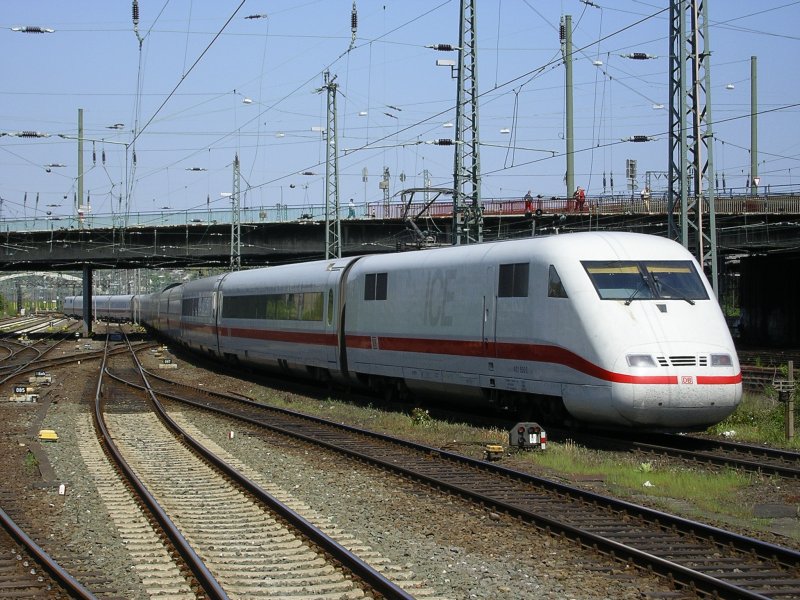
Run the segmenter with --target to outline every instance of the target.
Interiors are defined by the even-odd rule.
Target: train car
[[[628,428],[685,431],[704,428],[728,416],[741,399],[741,369],[725,320],[699,265],[683,247],[667,239],[639,234],[590,232],[391,254],[363,256],[236,272],[182,284],[131,303],[142,308],[142,322],[184,345],[224,359],[366,386],[391,394],[435,395],[457,403],[493,403],[528,412],[544,420]]]
[[[63,298],[62,305],[62,311],[66,316],[78,319],[82,319],[83,315],[82,313],[83,307],[83,303],[82,296],[67,296]]]
[[[132,320],[132,305],[133,295],[101,295],[93,297],[94,318],[98,320],[114,322],[127,322]]]
[[[96,295],[92,297],[92,310],[93,318],[97,320],[120,322],[132,321],[132,309],[133,295]],[[62,309],[65,315],[79,319],[83,319],[83,298],[80,296],[68,296],[64,298]]]
[[[497,402],[522,408],[530,406],[553,419],[629,427],[672,429],[703,428],[731,414],[741,398],[741,374],[734,346],[722,314],[698,264],[682,246],[664,238],[624,233],[583,233],[392,255],[374,255],[358,261],[347,276],[346,367],[360,378],[389,387],[400,383],[417,393],[447,394],[455,398]]]

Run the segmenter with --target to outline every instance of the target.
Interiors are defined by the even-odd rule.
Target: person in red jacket
[[[585,196],[585,192],[582,187],[578,186],[573,196],[575,203],[576,211],[582,212],[586,197]]]

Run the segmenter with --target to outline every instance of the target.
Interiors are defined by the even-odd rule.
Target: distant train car
[[[133,295],[102,295],[93,298],[93,302],[95,319],[113,322],[126,322],[131,320],[132,316],[132,303]]]
[[[115,322],[122,322],[131,321],[132,317],[132,309],[133,295],[97,295],[92,297],[92,311],[94,319]],[[83,319],[83,298],[80,296],[68,296],[64,298],[62,309],[65,315],[79,319]]]
[[[62,311],[66,316],[79,319],[82,319],[83,301],[82,296],[67,296],[63,298],[62,307]]]
[[[142,323],[191,348],[221,358],[316,378],[328,378],[395,394],[435,395],[458,403],[494,403],[530,412],[546,421],[660,430],[702,429],[730,415],[741,399],[741,374],[736,353],[722,313],[698,264],[682,246],[664,238],[636,234],[592,232],[410,252],[345,258],[236,272],[177,285],[153,295],[135,298],[131,304]]]

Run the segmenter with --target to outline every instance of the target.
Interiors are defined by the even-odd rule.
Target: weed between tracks
[[[785,440],[784,416],[785,406],[778,401],[774,392],[768,391],[764,394],[745,393],[741,403],[735,412],[725,420],[709,429],[709,433],[726,437],[734,441],[762,444],[765,443],[783,448],[800,449],[800,440],[796,434],[793,440]],[[795,431],[800,430],[800,417],[795,411]],[[796,397],[795,407],[800,403]]]
[[[547,451],[513,452],[502,463],[512,467],[526,464],[531,470],[564,479],[601,481],[609,491],[625,496],[644,495],[652,498],[676,499],[693,504],[701,510],[720,511],[736,516],[745,516],[748,507],[736,502],[736,492],[753,484],[752,475],[725,470],[712,474],[707,471],[690,469],[678,466],[666,466],[656,461],[643,463],[633,455],[592,450],[568,441],[564,443],[548,443]],[[259,399],[270,404],[317,415],[330,419],[413,440],[423,444],[459,452],[480,459],[486,444],[508,445],[508,432],[495,428],[480,428],[461,423],[452,423],[435,419],[424,409],[415,409],[408,414],[383,410],[370,406],[362,406],[330,399],[323,402],[284,395],[271,395]]]
[[[624,494],[639,494],[657,498],[673,498],[690,502],[702,510],[719,511],[721,506],[726,506],[725,512],[737,516],[746,516],[746,508],[730,503],[736,492],[752,484],[752,475],[731,470],[724,470],[712,475],[707,471],[675,467],[666,467],[652,461],[642,462],[632,455],[605,452],[589,449],[567,440],[566,444],[550,444],[547,452],[528,455],[536,464],[559,473],[567,473],[579,478],[595,478],[602,481],[612,492]]]
[[[36,457],[32,452],[28,451],[25,455],[24,460],[24,466],[25,470],[28,474],[32,474],[38,469],[39,463]]]

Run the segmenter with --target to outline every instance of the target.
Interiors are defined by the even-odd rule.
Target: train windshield
[[[696,300],[708,299],[708,295],[700,277],[691,261],[582,261],[583,265],[601,299],[616,300],[624,300],[628,303],[634,300],[659,299],[671,299],[684,300],[692,303]]]

